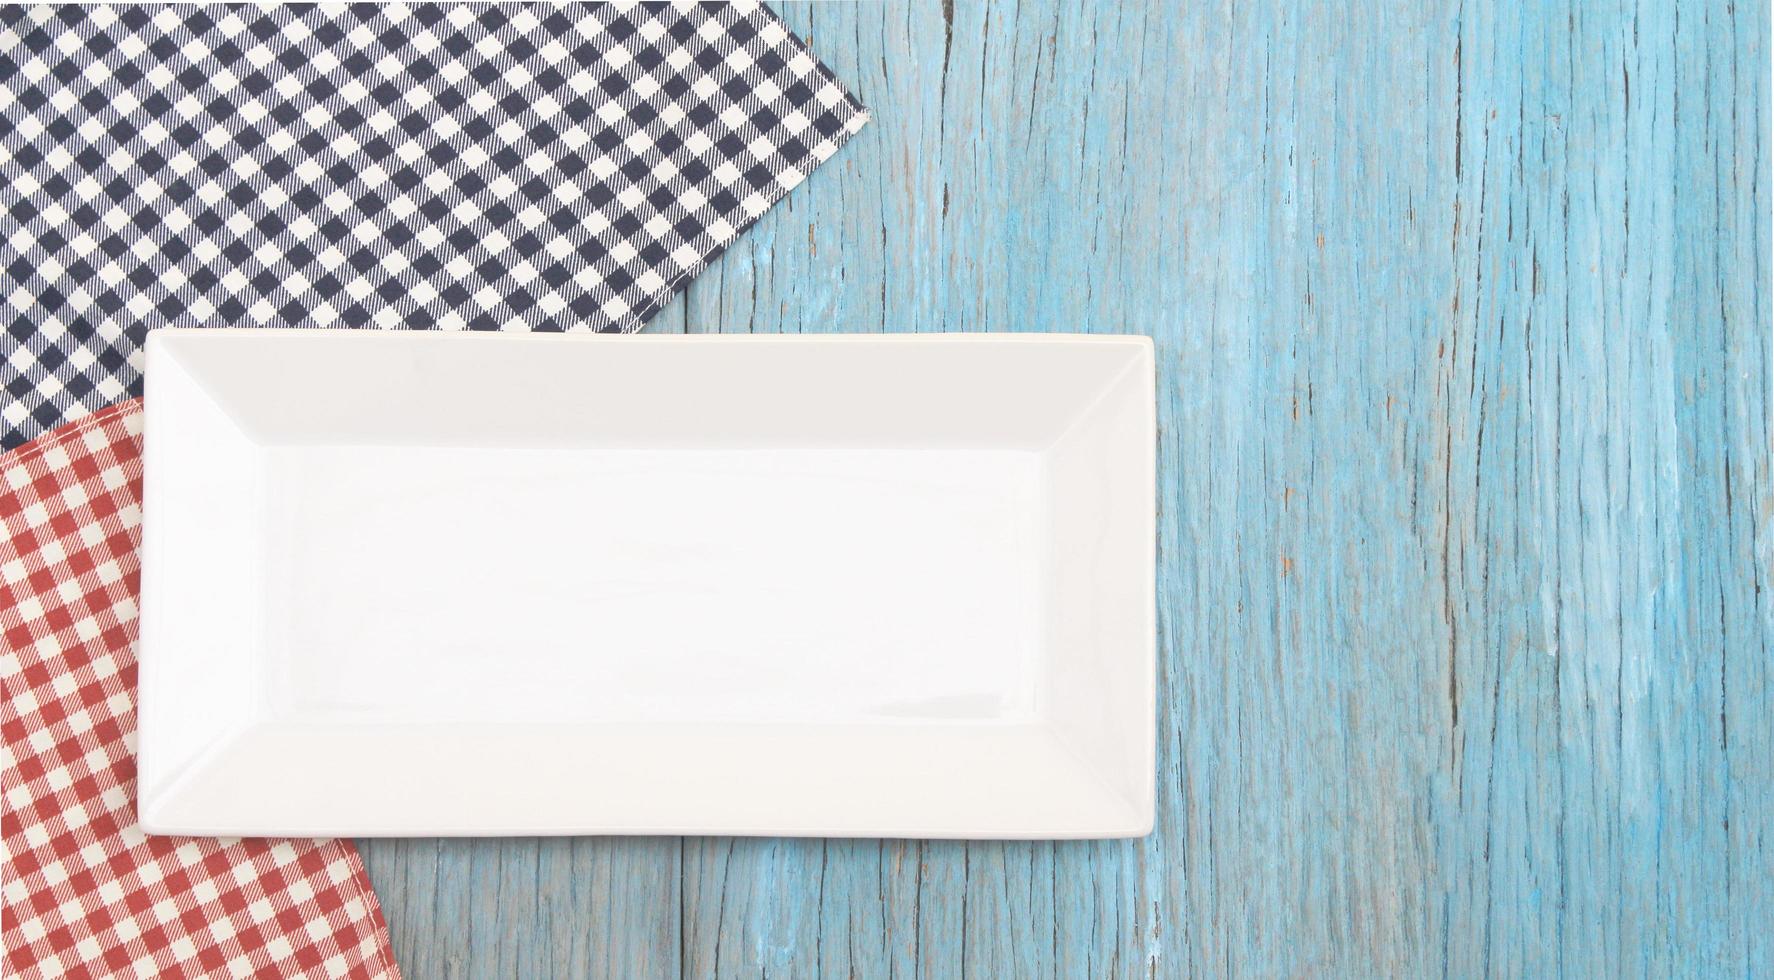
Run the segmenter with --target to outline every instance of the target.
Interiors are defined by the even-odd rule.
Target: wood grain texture
[[[703,331],[1043,330],[1150,333],[1160,355],[1160,798],[1157,831],[1145,841],[1036,843],[689,839],[363,843],[408,976],[1067,977],[1222,975],[1774,975],[1774,444],[1771,440],[1769,5],[1733,3],[1245,3],[960,3],[784,5],[783,15],[874,111],[872,125],[750,232],[649,329]]]

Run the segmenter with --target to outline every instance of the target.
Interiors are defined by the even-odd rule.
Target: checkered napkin
[[[4,976],[233,976],[398,977],[382,915],[359,858],[350,842],[146,837],[135,820],[134,706],[140,479],[140,402],[130,400],[65,427],[0,460],[0,663],[5,865],[0,906]]]
[[[10,447],[122,398],[139,395],[143,333],[154,326],[315,326],[624,331],[638,329],[677,289],[866,123],[866,113],[769,9],[747,0],[731,5],[618,5],[90,6],[0,7],[0,388],[0,447]]]

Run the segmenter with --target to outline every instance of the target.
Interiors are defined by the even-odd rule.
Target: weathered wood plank
[[[1086,330],[1152,334],[1160,357],[1160,802],[1156,833],[1145,841],[1036,843],[723,840],[366,843],[409,975],[981,976],[1774,974],[1774,481],[1768,4],[1353,3],[1316,9],[1272,2],[1157,5],[995,0],[952,4],[784,5],[783,14],[875,111],[872,126],[737,244],[652,331]]]
[[[679,977],[677,839],[534,838],[524,839],[367,840],[358,842],[389,923],[397,961],[410,978],[547,977]]]

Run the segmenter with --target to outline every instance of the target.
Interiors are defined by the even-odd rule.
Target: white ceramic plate
[[[786,337],[555,336],[259,330],[157,331],[148,340],[140,718],[140,820],[151,832],[230,835],[754,834],[990,838],[1139,836],[1152,827],[1154,768],[1154,363],[1145,338],[1033,335]]]

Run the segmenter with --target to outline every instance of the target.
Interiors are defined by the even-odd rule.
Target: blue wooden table
[[[1774,975],[1774,446],[1771,442],[1769,9],[1767,2],[1417,2],[945,3],[785,6],[782,13],[875,111],[872,126],[761,223],[648,329],[655,332],[1033,330],[1150,333],[1160,357],[1160,724],[1157,831],[1145,841],[1041,843],[687,839],[376,840],[362,845],[408,977],[1440,975]]]

